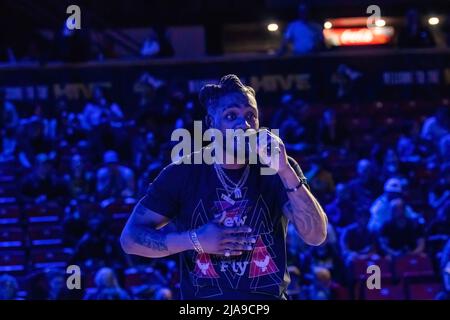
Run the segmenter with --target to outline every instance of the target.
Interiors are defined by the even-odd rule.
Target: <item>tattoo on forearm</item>
[[[166,242],[166,236],[157,231],[143,230],[145,231],[140,231],[135,234],[134,236],[136,243],[149,248],[156,251],[166,251],[168,250]]]
[[[292,199],[285,204],[284,210],[288,217],[290,219],[294,222],[300,233],[303,237],[307,237],[312,234],[312,232],[321,228],[323,223],[320,215],[316,207],[316,203],[305,205],[304,200],[300,199],[296,200],[302,202],[302,203],[293,207]]]

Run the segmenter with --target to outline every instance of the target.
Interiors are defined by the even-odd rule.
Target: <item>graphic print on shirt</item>
[[[278,274],[277,274],[279,270],[274,261],[276,254],[272,248],[273,244],[273,223],[270,216],[268,207],[261,195],[260,195],[256,203],[251,219],[248,223],[253,228],[253,234],[258,235],[258,239],[252,252],[249,275],[248,277],[252,280],[250,286],[251,289],[258,290],[256,289],[272,286],[278,286],[282,281]]]
[[[194,254],[193,260],[195,266],[191,273],[197,297],[210,297],[223,294],[219,283],[224,281],[228,282],[227,288],[237,289],[241,280],[251,280],[249,288],[256,292],[261,288],[272,286],[278,286],[282,281],[278,275],[279,269],[274,261],[276,255],[272,248],[274,240],[272,236],[273,226],[268,207],[260,194],[253,209],[246,198],[247,188],[242,188],[242,199],[236,199],[231,203],[223,200],[224,189],[216,188],[217,199],[214,203],[213,213],[224,215],[222,224],[226,227],[234,227],[247,225],[252,228],[251,235],[257,236],[257,240],[252,251],[244,251],[243,256],[229,257],[204,254]],[[201,199],[192,216],[191,228],[195,228],[207,223],[209,219]],[[201,289],[207,285],[204,291]]]

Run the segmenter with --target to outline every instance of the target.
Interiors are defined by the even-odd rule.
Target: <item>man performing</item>
[[[282,140],[269,132],[270,139],[277,140],[278,164],[238,164],[237,160],[220,164],[191,164],[175,162],[167,166],[150,185],[145,196],[136,205],[121,235],[121,243],[125,253],[154,258],[167,256],[179,253],[181,272],[180,286],[182,299],[224,299],[237,300],[287,299],[285,292],[289,281],[286,258],[286,237],[288,221],[293,223],[301,238],[309,245],[317,246],[324,242],[327,234],[327,218],[319,203],[309,190],[299,165],[287,155]],[[206,121],[207,127],[218,129],[225,137],[226,129],[259,130],[259,115],[254,91],[251,87],[243,85],[235,74],[222,77],[218,85],[205,85],[200,92],[200,101],[207,111]],[[264,166],[275,167],[279,170],[273,175],[261,175],[260,170]],[[166,232],[160,229],[171,221],[175,223],[178,232]],[[260,156],[261,148],[257,148]]]

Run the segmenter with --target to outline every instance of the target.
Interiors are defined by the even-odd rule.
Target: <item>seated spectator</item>
[[[384,189],[384,193],[376,199],[370,208],[371,215],[368,227],[369,230],[373,232],[378,232],[383,226],[387,221],[391,220],[392,214],[391,206],[390,201],[396,199],[403,199],[403,187],[400,180],[396,178],[391,178],[385,182]],[[423,222],[422,216],[415,212],[413,210],[411,207],[405,204],[405,214],[407,218],[415,219],[419,222]]]
[[[442,138],[441,139],[439,143],[439,156],[438,154],[439,162],[440,164],[449,163],[450,163],[450,134],[448,134]]]
[[[47,300],[62,300],[64,291],[65,291],[66,285],[66,281],[64,272],[61,270],[48,270],[46,274],[47,275],[48,285],[48,295]]]
[[[94,292],[86,294],[86,296],[82,299],[87,300],[130,300],[131,298],[127,292],[120,287],[117,279],[113,269],[104,267],[100,269],[95,276],[95,283],[96,287]]]
[[[174,50],[171,43],[170,44],[169,35],[164,27],[155,27],[149,34],[144,41],[140,52],[142,57],[170,57],[174,55]]]
[[[368,210],[361,209],[356,212],[356,222],[348,226],[342,231],[340,239],[340,246],[344,260],[348,266],[354,259],[364,259],[376,254],[376,236],[368,230],[368,224],[370,213]]]
[[[293,54],[297,55],[309,53],[322,49],[324,45],[322,30],[322,27],[309,19],[309,9],[307,5],[302,2],[298,7],[298,19],[290,23],[287,27],[278,54],[284,54],[291,43],[292,45],[292,50]]]
[[[74,154],[71,158],[70,166],[70,170],[68,174],[64,177],[68,184],[70,189],[72,199],[88,199],[94,190],[94,175],[92,171],[87,170],[82,158],[79,154]]]
[[[19,300],[18,296],[17,295],[19,286],[17,280],[12,276],[8,274],[4,274],[0,276],[0,300]]]
[[[331,108],[327,108],[323,113],[322,118],[319,125],[317,144],[332,147],[344,147],[344,145],[347,141],[348,137],[347,128],[344,124],[337,119],[335,110]]]
[[[132,141],[136,143],[134,143],[133,148],[133,163],[135,168],[140,172],[146,169],[148,165],[149,165],[157,160],[159,151],[159,147],[156,140],[155,134],[152,132],[143,133],[136,139]]]
[[[398,140],[397,145],[397,151],[398,157],[401,163],[417,163],[421,160],[421,156],[418,154],[416,145],[412,139],[412,138],[405,136],[403,136]]]
[[[14,128],[18,125],[19,121],[19,117],[16,109],[14,105],[10,101],[6,100],[5,96],[5,92],[4,89],[0,89],[0,128]]]
[[[440,268],[442,271],[442,276],[444,287],[444,289],[436,296],[436,300],[450,300],[450,241],[449,239],[447,243],[445,246],[442,251],[441,259]]]
[[[421,24],[420,17],[419,13],[417,9],[409,9],[406,14],[406,26],[400,30],[398,37],[398,46],[401,48],[418,48],[433,47],[435,44],[434,40],[430,32],[426,27]]]
[[[332,173],[325,168],[322,163],[324,160],[317,158],[311,163],[310,169],[306,173],[305,171],[305,176],[308,180],[310,186],[319,200],[324,201],[335,191],[335,187],[333,178]]]
[[[18,155],[19,151],[17,147],[17,134],[15,130],[11,128],[7,128],[3,130],[3,133],[0,132],[1,141],[0,144],[0,162],[7,161],[11,161],[16,159]]]
[[[173,296],[172,292],[169,288],[163,287],[159,287],[155,292],[153,298],[153,300],[173,300]]]
[[[391,148],[389,148],[386,152],[383,161],[383,163],[381,175],[382,180],[386,180],[392,178],[403,178],[404,176],[402,171],[403,167],[401,167],[401,163],[399,158],[395,150]]]
[[[83,113],[83,125],[85,129],[90,130],[94,129],[102,123],[105,122],[114,124],[121,121],[124,117],[123,113],[120,107],[117,103],[111,102],[105,96],[103,90],[99,87],[95,87],[92,94],[93,96],[91,102],[88,102],[85,107]]]
[[[35,165],[33,161],[38,154],[45,154],[52,155],[54,148],[53,142],[47,133],[45,122],[44,120],[36,116],[34,116],[28,119],[24,119],[21,123],[20,128],[22,129],[19,138],[19,144],[18,148],[20,148],[19,159],[23,167],[28,169]]]
[[[66,115],[62,117],[61,122],[61,127],[60,132],[61,140],[65,141],[70,145],[77,145],[81,141],[86,141],[88,138],[88,132],[83,126],[83,118],[82,114],[71,113],[67,113]]]
[[[445,203],[450,201],[450,162],[442,165],[440,168],[439,180],[434,183],[431,187],[428,194],[429,203],[432,208],[437,209],[442,207]]]
[[[146,38],[145,38],[140,51],[142,57],[147,57],[145,58],[151,57],[155,57],[159,54],[160,50],[160,46],[158,40],[157,33],[153,31],[155,30],[151,30],[151,31]]]
[[[431,219],[426,228],[427,250],[432,258],[439,259],[439,255],[441,250],[447,241],[450,237],[450,199],[440,207],[438,209],[435,217]]]
[[[100,216],[95,216],[88,221],[88,229],[76,245],[73,259],[74,263],[87,268],[90,268],[107,265],[119,268],[125,266],[125,261],[124,254],[120,247],[119,240],[117,237],[109,233],[107,219]]]
[[[321,267],[315,267],[313,270],[313,283],[306,287],[305,298],[309,300],[333,300],[335,297],[333,290],[333,282],[332,277],[330,272],[327,268]]]
[[[355,206],[354,202],[351,197],[349,189],[345,184],[340,183],[336,186],[335,193],[335,199],[329,204],[325,206],[325,211],[327,214],[329,221],[334,225],[341,228],[348,225],[354,221],[354,214]]]
[[[24,201],[35,203],[45,203],[50,200],[57,201],[62,201],[69,196],[69,189],[67,183],[57,175],[50,160],[46,154],[39,154],[36,158],[36,164],[32,172],[23,178],[21,186],[21,193]]]
[[[102,200],[111,198],[118,199],[126,197],[133,197],[135,191],[134,172],[129,168],[119,164],[118,154],[114,151],[110,150],[105,153],[103,158],[104,166],[97,171],[97,197]]]
[[[423,124],[421,133],[421,137],[424,139],[429,140],[433,142],[438,142],[446,135],[450,134],[450,112],[448,107],[443,106],[438,108],[434,115],[426,119]]]
[[[380,245],[385,254],[392,257],[408,254],[420,254],[424,253],[425,247],[425,242],[423,226],[415,220],[407,216],[406,206],[402,200],[397,198],[390,201],[391,218],[383,225],[380,231]]]
[[[362,159],[358,161],[356,170],[357,174],[357,177],[349,181],[348,186],[349,192],[352,200],[356,206],[361,207],[369,207],[375,199],[381,190],[380,182],[376,179],[376,169],[375,165],[366,159]]]

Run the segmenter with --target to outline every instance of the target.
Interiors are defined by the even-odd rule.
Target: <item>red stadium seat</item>
[[[134,203],[130,204],[124,203],[110,203],[104,210],[115,220],[123,220],[128,218],[131,213],[133,209],[135,204]]]
[[[19,222],[20,218],[20,210],[18,206],[16,205],[0,205],[0,225],[7,224],[14,224]]]
[[[33,246],[50,246],[61,245],[63,241],[62,240],[63,233],[62,231],[62,227],[58,225],[33,225],[29,227],[28,235],[29,233],[30,244]]]
[[[136,268],[130,268],[125,270],[124,275],[124,284],[126,289],[141,285],[144,283],[144,276],[143,272],[142,272]]]
[[[412,300],[434,300],[436,296],[442,289],[442,287],[441,283],[437,282],[434,282],[430,283],[412,283],[407,285],[407,290],[408,298]]]
[[[26,269],[26,256],[24,250],[16,250],[10,251],[1,252],[0,257],[0,273],[8,272],[14,274],[19,274],[23,273]]]
[[[23,231],[21,227],[2,227],[0,230],[0,249],[8,248],[19,248],[23,246],[24,242],[24,235]]]
[[[54,268],[63,267],[63,268],[67,267],[67,263],[71,256],[71,252],[63,248],[56,249],[37,249],[31,250],[30,255],[31,263],[34,268]]]
[[[59,221],[61,216],[62,210],[61,208],[55,205],[27,205],[24,209],[25,217],[29,223],[42,223],[55,222]]]
[[[428,256],[414,255],[406,255],[396,259],[394,264],[394,268],[396,276],[400,278],[432,276],[434,273],[432,262]]]
[[[391,284],[384,284],[382,280],[381,289],[369,289],[363,284],[364,289],[363,292],[363,298],[366,300],[404,300],[405,298],[402,284],[395,285]]]
[[[372,265],[376,265],[380,267],[381,277],[386,279],[390,279],[392,277],[391,264],[390,260],[382,257],[379,257],[375,259],[356,259],[352,261],[353,275],[354,279],[366,279],[371,275],[367,273],[367,268]]]
[[[155,271],[152,267],[148,267],[146,268],[129,268],[125,270],[124,275],[124,284],[125,288],[131,290],[136,287],[146,284],[149,284],[149,277],[153,276],[155,272]]]

